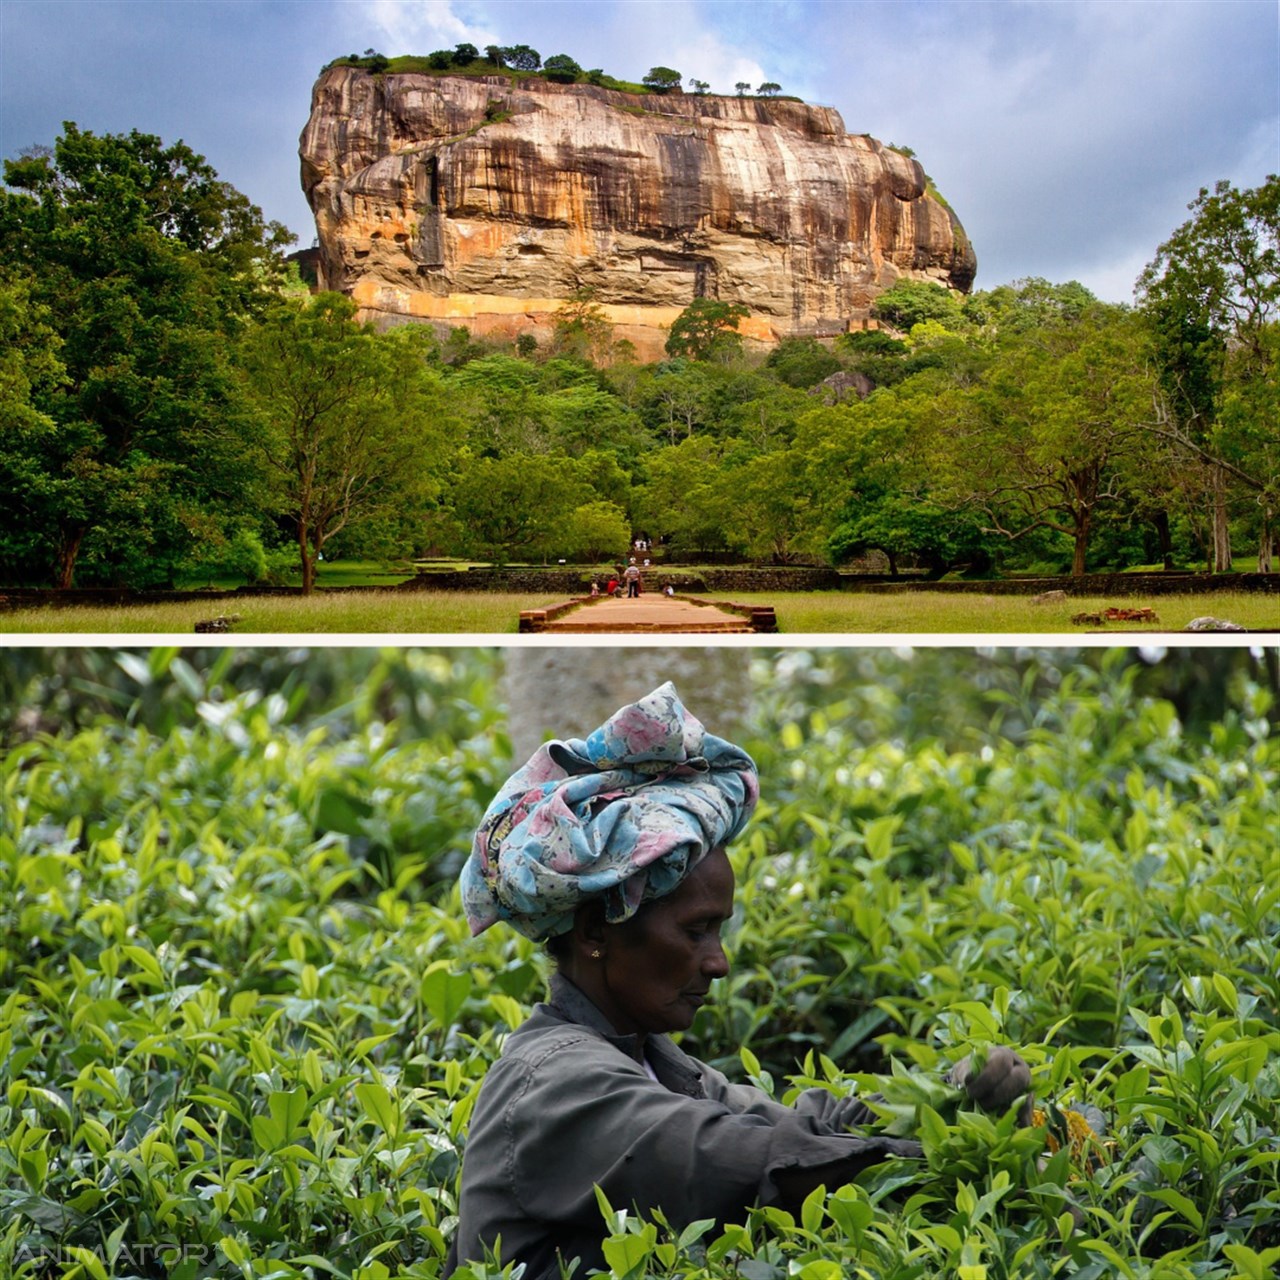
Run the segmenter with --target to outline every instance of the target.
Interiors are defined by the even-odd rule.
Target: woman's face
[[[619,1033],[644,1035],[687,1029],[707,997],[711,981],[728,973],[729,965],[720,940],[720,932],[733,910],[734,875],[723,848],[709,853],[673,892],[641,908],[631,920],[603,929],[598,981],[589,993]]]

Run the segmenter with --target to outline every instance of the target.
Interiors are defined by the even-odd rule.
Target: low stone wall
[[[644,574],[644,589],[654,592],[669,584],[680,594],[838,590],[870,592],[926,591],[991,595],[1034,595],[1057,590],[1072,596],[1154,596],[1194,592],[1242,591],[1280,594],[1280,573],[1203,574],[1197,573],[1090,574],[1081,578],[1057,577],[934,582],[908,576],[896,579],[878,575],[843,574],[831,569],[774,567],[753,568],[701,567],[693,571],[652,565]],[[382,589],[396,591],[462,591],[540,593],[566,597],[587,596],[592,575],[584,570],[518,568],[430,572]],[[202,601],[213,603],[245,597],[301,595],[300,587],[254,586],[227,591],[209,590],[136,591],[124,588],[77,588],[62,590],[31,588],[0,588],[0,608],[90,605],[116,605]],[[322,588],[327,593],[378,589],[367,587]]]
[[[927,591],[992,595],[1035,595],[1054,590],[1062,591],[1069,596],[1146,596],[1226,591],[1280,593],[1280,573],[1262,574],[1148,573],[1118,574],[1090,574],[1079,578],[1058,577],[938,582],[929,582],[911,578],[889,579],[878,577],[872,580],[853,575],[842,576],[839,586],[844,590],[872,592]]]
[[[58,589],[30,588],[0,588],[0,608],[100,606],[200,601],[219,602],[243,593],[217,590],[173,590],[139,591],[127,588],[80,588]],[[289,592],[288,588],[277,588],[271,592]]]
[[[653,565],[642,571],[645,590],[659,590],[669,583],[679,593],[697,594],[708,591],[734,590],[756,592],[837,589],[841,584],[841,577],[834,569],[773,567],[755,568],[731,567],[700,567],[696,569]],[[578,594],[590,585],[593,575],[583,570],[521,569],[479,569],[423,573],[399,585],[397,590],[471,590]],[[597,575],[596,579],[603,588],[604,579]]]

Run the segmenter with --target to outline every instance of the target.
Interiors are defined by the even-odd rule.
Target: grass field
[[[237,616],[233,631],[243,634],[262,633],[435,633],[448,634],[517,632],[519,611],[556,603],[561,597],[548,594],[459,592],[400,592],[369,590],[330,595],[261,597],[124,606],[80,606],[16,610],[0,614],[0,633],[88,633],[119,634],[192,632],[197,622],[219,616]]]
[[[798,593],[735,593],[717,597],[737,603],[774,605],[782,633],[877,634],[1084,634],[1101,631],[1119,636],[1139,632],[1180,631],[1193,619],[1207,614],[1253,630],[1280,628],[1280,597],[1253,592],[1217,592],[1135,599],[1069,597],[1064,603],[1035,605],[1029,596],[915,592],[877,593],[831,591]],[[454,592],[398,592],[371,590],[309,597],[288,596],[141,605],[20,609],[0,614],[0,632],[20,634],[92,633],[121,634],[192,632],[197,621],[221,615],[237,615],[235,633],[324,633],[504,634],[517,632],[519,611],[544,607],[564,599],[557,594]],[[1102,611],[1112,605],[1154,607],[1159,621],[1148,623],[1115,623],[1102,627],[1072,624],[1073,614]]]
[[[1249,629],[1280,628],[1280,597],[1253,592],[1210,592],[1149,598],[1068,597],[1064,603],[1032,604],[1030,596],[913,592],[877,593],[832,591],[788,594],[736,593],[729,597],[734,603],[775,605],[780,630],[787,633],[986,633],[1081,634],[1101,630],[1117,634],[1182,630],[1192,619],[1207,615],[1232,621]],[[1071,617],[1082,612],[1101,612],[1110,606],[1154,608],[1159,620],[1151,623],[1112,623],[1103,628],[1072,624]]]

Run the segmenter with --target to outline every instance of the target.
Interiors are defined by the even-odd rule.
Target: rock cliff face
[[[967,291],[977,260],[950,208],[928,193],[922,166],[865,135],[848,135],[836,110],[789,101],[711,96],[641,96],[535,79],[516,85],[505,74],[482,78],[383,75],[337,66],[320,75],[300,145],[303,186],[315,214],[320,246],[319,284],[351,294],[367,318],[427,320],[487,334],[550,333],[555,309],[578,290],[591,288],[619,338],[632,340],[642,358],[658,358],[670,323],[696,295],[745,304],[751,314],[739,331],[764,343],[795,334],[829,335],[862,326],[874,297],[901,277],[929,279]]]

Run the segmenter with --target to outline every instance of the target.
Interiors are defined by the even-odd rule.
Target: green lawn
[[[544,607],[563,598],[557,595],[522,593],[445,592],[398,592],[371,590],[328,595],[322,591],[310,597],[282,596],[122,606],[80,606],[0,611],[0,633],[190,633],[198,621],[236,614],[235,633],[349,633],[488,634],[517,632],[520,610]]]
[[[782,633],[877,634],[1085,634],[1101,630],[1115,634],[1181,631],[1192,618],[1207,615],[1232,621],[1251,630],[1280,627],[1280,597],[1253,592],[1219,592],[1145,598],[1069,597],[1065,603],[1034,605],[1029,596],[916,592],[875,593],[827,591],[799,593],[709,593],[706,599],[775,606]],[[223,615],[238,615],[234,633],[323,633],[505,634],[517,632],[519,611],[555,604],[565,597],[556,593],[404,592],[369,590],[299,597],[283,596],[142,605],[23,609],[0,613],[0,633],[191,633],[197,621]],[[1112,605],[1155,608],[1157,623],[1113,623],[1103,627],[1072,624],[1073,614],[1101,611]]]
[[[909,591],[889,593],[827,591],[804,593],[733,593],[723,598],[739,604],[773,604],[783,633],[922,633],[926,634],[983,633],[1086,634],[1101,628],[1071,623],[1072,616],[1082,612],[1103,612],[1108,606],[1153,607],[1160,621],[1152,623],[1112,623],[1101,629],[1117,634],[1180,630],[1193,619],[1207,614],[1252,629],[1280,627],[1280,597],[1254,592],[1212,592],[1144,598],[1068,597],[1064,603],[1032,604],[1030,596],[917,592]]]

